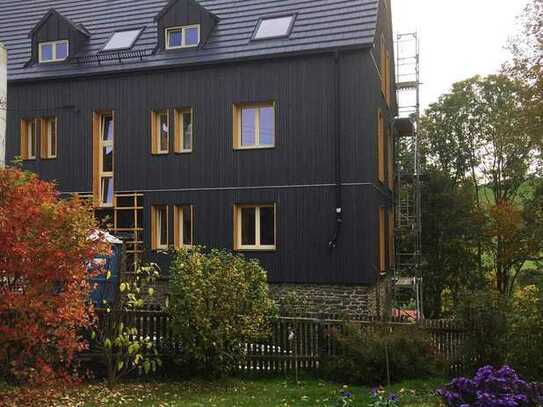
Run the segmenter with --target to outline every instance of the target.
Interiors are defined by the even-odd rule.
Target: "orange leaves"
[[[89,307],[86,303],[91,288],[87,282],[87,271],[85,265],[98,252],[97,244],[87,238],[96,226],[91,212],[79,200],[59,200],[54,184],[39,180],[37,176],[12,168],[0,170],[0,374],[8,374],[21,381],[40,382],[64,377],[68,367],[64,363],[71,360],[74,353],[83,347],[79,333],[80,329],[90,325]]]

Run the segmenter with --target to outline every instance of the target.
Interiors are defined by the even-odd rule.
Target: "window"
[[[381,207],[379,210],[379,223],[378,240],[379,262],[379,273],[386,273],[386,243],[385,232],[386,234],[385,225],[385,207]]]
[[[193,210],[192,206],[176,206],[174,214],[174,243],[176,248],[187,247],[191,247],[193,244]]]
[[[40,119],[25,119],[21,121],[20,148],[20,155],[23,160],[32,160],[36,159],[37,140],[38,120]]]
[[[167,110],[161,110],[152,112],[151,122],[152,154],[167,154],[169,151],[169,114]]]
[[[274,204],[267,205],[237,205],[234,209],[234,241],[236,250],[276,250],[276,209]]]
[[[168,249],[168,205],[158,205],[156,206],[152,206],[151,211],[151,223],[152,223],[151,227],[152,231],[151,240],[151,246],[152,250]]]
[[[258,21],[252,40],[268,39],[284,37],[287,37],[290,33],[294,24],[295,16],[293,15],[286,16],[277,17],[269,18],[263,18]]]
[[[175,153],[185,153],[192,152],[193,138],[193,118],[192,109],[188,108],[186,109],[180,109],[176,110],[175,135]]]
[[[109,207],[113,206],[114,185],[114,117],[111,111],[106,113],[95,113],[93,123],[94,151],[94,164],[93,189],[96,205],[102,207]]]
[[[190,25],[192,26],[174,27],[165,29],[165,39],[166,49],[176,49],[194,47],[198,46],[200,42],[200,25]]]
[[[387,153],[388,169],[388,185],[390,190],[394,190],[395,182],[395,174],[394,167],[395,163],[394,140],[394,133],[391,127],[388,131],[387,141],[388,143]]]
[[[69,54],[69,42],[66,40],[60,40],[62,41],[43,42],[39,44],[39,62],[42,63],[63,61],[67,59]]]
[[[103,51],[123,50],[132,48],[135,42],[143,30],[141,28],[136,30],[131,30],[116,32],[113,34],[102,50]]]
[[[41,159],[53,159],[57,157],[57,121],[56,117],[50,117],[41,119],[41,140],[40,138],[41,146]]]
[[[261,103],[257,104],[235,105],[233,121],[234,125],[233,134],[234,132],[234,148],[238,149],[257,148],[267,148],[274,147],[275,143],[275,107],[273,103]]]
[[[377,142],[378,158],[378,179],[381,183],[385,184],[385,137],[384,133],[385,129],[384,119],[384,115],[382,111],[378,111],[378,116]]]

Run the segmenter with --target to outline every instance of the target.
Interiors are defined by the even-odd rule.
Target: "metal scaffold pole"
[[[394,300],[398,309],[405,307],[416,311],[415,317],[419,319],[423,318],[422,278],[420,269],[422,228],[421,209],[421,169],[418,127],[420,116],[420,51],[418,33],[398,34],[396,40],[396,88],[398,103],[398,128],[404,128],[396,131],[397,180],[396,209],[396,264],[394,282]]]

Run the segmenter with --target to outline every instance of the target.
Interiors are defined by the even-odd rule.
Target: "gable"
[[[69,49],[69,57],[76,55],[87,41],[90,35],[86,29],[81,25],[77,25],[63,16],[54,9],[50,9],[40,20],[29,33],[32,42],[31,45],[32,49],[31,62],[38,63],[38,51],[39,43],[44,42],[48,42],[62,40],[68,40],[70,44]]]
[[[194,0],[171,0],[155,18],[158,25],[158,45],[161,50],[165,49],[165,30],[168,28],[193,25],[200,25],[200,46],[206,43],[210,35],[218,20],[219,19]]]

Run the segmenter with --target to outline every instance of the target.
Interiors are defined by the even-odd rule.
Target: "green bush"
[[[387,355],[388,357],[391,383],[411,379],[417,379],[439,375],[444,373],[444,364],[435,357],[428,334],[415,325],[402,327],[380,327],[370,330],[347,324],[343,332],[335,335],[337,350],[337,355],[323,359],[322,371],[325,377],[331,380],[347,383],[353,383],[369,385],[378,385],[387,383]]]
[[[183,352],[177,361],[192,372],[214,376],[224,374],[236,369],[243,357],[245,344],[266,334],[270,317],[274,316],[275,306],[269,295],[266,273],[257,261],[247,259],[224,250],[215,250],[207,251],[201,247],[179,250],[174,254],[170,269],[170,310],[173,332],[181,341]]]
[[[461,353],[464,359],[464,367],[470,371],[475,372],[479,367],[488,365],[499,366],[504,365],[509,346],[507,342],[508,325],[507,320],[508,308],[505,300],[497,292],[491,291],[477,290],[479,291],[467,291],[461,294],[459,304],[456,311],[456,318],[462,321],[468,333],[467,337],[462,347]]]
[[[508,346],[509,344],[508,362],[525,377],[535,380],[543,380],[543,299],[542,294],[536,286],[529,286],[520,290],[513,299],[511,311],[509,315],[509,325]]]

